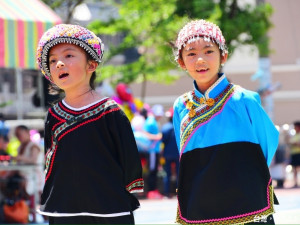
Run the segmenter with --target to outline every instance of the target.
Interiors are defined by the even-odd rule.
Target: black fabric
[[[292,154],[291,157],[291,165],[294,166],[300,166],[300,154]]]
[[[130,215],[117,217],[100,217],[84,216],[80,216],[62,217],[49,217],[49,224],[135,224],[133,214],[132,216],[132,212]]]
[[[86,119],[81,120],[77,120],[59,134],[56,139],[57,143],[56,153],[52,158],[53,163],[52,170],[48,170],[46,183],[41,198],[41,211],[53,213],[78,213],[85,212],[99,214],[107,214],[133,211],[139,207],[139,202],[135,197],[126,190],[126,186],[138,179],[142,178],[142,170],[137,148],[135,142],[130,124],[125,114],[120,110],[116,104],[105,107],[106,101],[92,107],[88,111],[98,107],[101,112],[93,115]],[[61,115],[57,114],[53,107],[49,112],[47,117],[45,131],[45,146],[46,152],[51,146],[53,133],[62,123]],[[60,101],[58,105],[60,110],[77,117],[87,112],[87,110],[76,112],[65,108]]]
[[[201,220],[234,216],[256,211],[267,207],[267,190],[270,177],[269,171],[261,149],[259,145],[248,142],[237,142],[235,143],[230,143],[213,146],[201,149],[195,149],[183,154],[181,158],[179,176],[178,197],[181,215],[188,220]]]
[[[148,163],[149,167],[151,164],[151,160],[155,160],[154,165],[155,163],[154,168],[149,168],[148,179],[148,191],[152,191],[157,189],[157,177],[159,161],[159,154],[153,152],[148,154]],[[151,159],[151,154],[154,154],[154,157]]]

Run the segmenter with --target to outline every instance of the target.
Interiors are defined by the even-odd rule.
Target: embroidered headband
[[[74,44],[79,46],[83,48],[96,62],[100,63],[102,59],[104,51],[104,45],[99,37],[98,37],[92,32],[85,28],[78,25],[64,24],[60,24],[51,28],[43,34],[39,42],[37,50],[36,59],[37,57],[37,62],[42,72],[49,81],[51,76],[47,63],[49,50],[54,46],[61,43],[65,43]]]
[[[209,22],[205,20],[201,19],[202,20],[195,20],[188,23],[180,30],[175,44],[176,49],[175,52],[175,60],[177,61],[179,57],[180,53],[180,52],[186,45],[196,41],[200,39],[200,38],[204,38],[204,40],[208,42],[212,41],[218,44],[219,48],[222,52],[222,56],[226,53],[228,53],[227,48],[225,42],[225,40],[219,27],[213,23]]]

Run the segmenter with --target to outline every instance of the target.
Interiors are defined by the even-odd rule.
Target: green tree
[[[176,76],[171,74],[170,70],[176,68],[173,58],[172,50],[168,44],[169,41],[175,39],[179,27],[188,19],[175,14],[176,8],[175,0],[162,1],[160,0],[149,0],[145,1],[135,0],[124,0],[121,4],[116,5],[119,9],[120,18],[106,23],[96,21],[90,24],[89,28],[98,34],[114,35],[120,32],[124,35],[123,41],[117,46],[109,45],[109,52],[106,56],[105,61],[118,54],[122,53],[127,49],[136,48],[140,55],[138,59],[131,63],[120,65],[106,65],[101,71],[101,79],[110,78],[111,82],[115,84],[119,82],[131,83],[137,81],[143,82],[142,94],[142,100],[145,95],[147,80],[158,82],[168,83],[176,79]]]
[[[193,0],[189,1],[183,0],[177,0],[177,9],[176,13],[181,16],[186,15],[193,19],[201,18],[209,20],[219,25],[220,29],[221,29],[226,40],[227,45],[231,53],[237,46],[248,44],[253,45],[257,47],[261,56],[266,56],[270,54],[269,43],[269,38],[266,34],[272,26],[270,19],[273,11],[272,6],[268,3],[262,2],[256,5],[245,4],[240,0],[221,0],[217,1],[203,0]]]
[[[77,6],[85,2],[85,0],[42,0],[42,1],[53,9],[54,10],[63,7],[66,9],[66,18],[64,22],[65,23],[69,24],[72,18],[73,14],[73,13],[76,7]]]
[[[256,5],[248,5],[250,4],[238,5],[243,1],[231,0],[221,0],[217,1],[207,0],[170,0],[166,1],[158,0],[149,0],[145,1],[135,0],[124,0],[114,4],[119,8],[119,19],[112,20],[106,23],[100,21],[96,21],[90,24],[89,28],[98,34],[114,35],[121,32],[124,36],[122,43],[117,46],[109,45],[109,52],[106,56],[105,61],[107,61],[116,55],[122,53],[127,49],[134,48],[138,49],[140,56],[136,61],[127,64],[119,65],[105,65],[101,72],[101,79],[110,78],[111,82],[115,84],[119,82],[131,83],[138,81],[143,82],[142,97],[145,96],[147,79],[156,82],[170,83],[178,77],[170,73],[171,69],[176,69],[176,65],[173,60],[173,54],[168,42],[175,39],[178,31],[189,19],[207,19],[219,25],[226,39],[230,52],[233,52],[235,48],[241,45],[248,44],[256,45],[259,49],[260,55],[266,55],[270,52],[268,43],[270,39],[265,35],[272,25],[269,19],[272,12],[272,7],[267,3]]]

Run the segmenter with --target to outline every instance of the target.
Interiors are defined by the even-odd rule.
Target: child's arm
[[[178,107],[177,105],[178,99],[177,99],[174,104],[173,109],[174,109],[173,120],[173,124],[175,136],[177,145],[179,152],[180,154],[180,120],[178,112]]]
[[[258,141],[262,149],[268,165],[269,166],[276,151],[278,145],[279,137],[279,132],[275,127],[273,123],[262,107],[261,104],[260,98],[258,94],[254,92],[246,93],[245,102],[246,107],[255,133]]]
[[[118,158],[124,173],[124,185],[127,191],[131,193],[139,192],[143,192],[144,182],[142,176],[142,170],[141,163],[133,133],[130,123],[128,119],[122,110],[119,110],[112,113],[111,112],[112,116],[108,123],[111,134],[118,154]]]
[[[45,117],[44,126],[44,154],[46,154],[51,145],[51,132],[49,124],[49,111],[48,111]]]

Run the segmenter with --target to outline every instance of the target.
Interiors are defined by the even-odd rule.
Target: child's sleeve
[[[130,122],[125,114],[122,110],[119,110],[111,113],[115,116],[113,116],[111,120],[110,119],[108,124],[118,156],[119,161],[123,170],[124,178],[123,176],[124,181],[124,185],[127,191],[131,193],[139,192],[143,192],[144,182],[142,175],[142,170],[141,163],[137,147],[131,126]]]
[[[51,132],[50,128],[51,130],[49,123],[49,113],[48,111],[45,117],[44,124],[44,153],[46,154],[51,145]]]
[[[180,153],[180,121],[178,109],[178,99],[177,99],[174,104],[173,109],[174,110],[173,117],[173,124],[175,136],[177,145],[177,146]]]
[[[275,126],[261,105],[260,96],[256,93],[251,91],[251,95],[246,98],[246,107],[255,133],[258,141],[262,149],[264,155],[266,159],[268,166],[270,166],[273,157],[276,151],[278,145],[279,139],[279,133]]]

